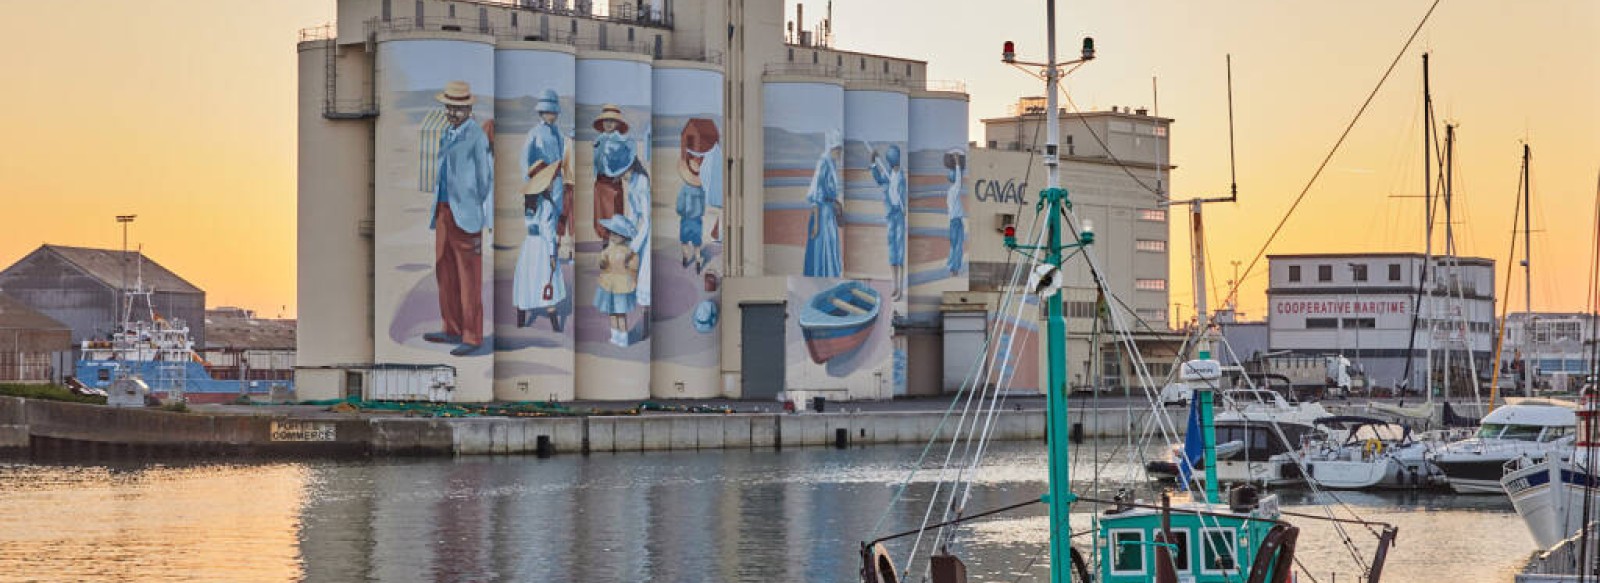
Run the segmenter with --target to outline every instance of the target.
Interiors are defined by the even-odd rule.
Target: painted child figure
[[[966,215],[962,198],[962,193],[966,159],[966,152],[960,149],[953,149],[946,152],[943,158],[944,165],[947,169],[947,177],[950,183],[947,189],[947,206],[949,251],[946,268],[950,275],[955,276],[961,273],[964,260],[965,227],[964,222]]]
[[[704,264],[703,246],[704,226],[703,220],[707,210],[707,190],[701,175],[708,156],[718,144],[719,134],[713,121],[702,118],[691,118],[681,131],[679,173],[684,182],[677,199],[676,211],[679,216],[679,236],[682,266],[687,267],[692,263],[697,274],[702,272]]]
[[[629,346],[627,315],[636,307],[636,295],[640,265],[638,254],[634,252],[629,243],[636,235],[632,223],[624,216],[618,215],[601,220],[609,236],[609,244],[600,252],[599,263],[600,272],[594,304],[599,311],[610,316],[610,342],[618,346]]]
[[[559,240],[557,228],[561,213],[560,199],[553,194],[552,181],[557,174],[559,166],[539,160],[529,169],[530,179],[524,188],[524,220],[527,231],[514,272],[513,285],[513,303],[517,309],[518,327],[530,326],[541,316],[548,316],[554,331],[560,332],[563,328],[558,308],[568,295],[558,261]]]
[[[901,163],[901,152],[898,145],[889,145],[881,157],[875,149],[871,153],[870,167],[873,178],[883,189],[885,205],[885,220],[887,228],[887,246],[894,284],[892,297],[898,300],[903,297],[906,280],[906,204],[908,192],[907,178]]]

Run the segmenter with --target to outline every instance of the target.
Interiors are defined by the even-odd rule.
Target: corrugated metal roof
[[[296,320],[288,319],[266,319],[235,317],[224,317],[214,312],[207,316],[205,324],[206,330],[206,348],[273,349],[296,349]]]
[[[191,293],[204,293],[201,289],[144,255],[141,269],[140,252],[75,247],[45,244],[40,249],[54,253],[76,266],[92,277],[100,280],[113,288],[121,286],[125,267],[130,288],[142,270],[143,283],[147,288],[162,292]]]
[[[9,330],[60,330],[70,332],[70,327],[28,307],[20,301],[0,292],[0,329]]]

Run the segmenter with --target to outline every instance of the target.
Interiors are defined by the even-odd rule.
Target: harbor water
[[[121,465],[0,465],[0,580],[226,581],[650,581],[654,583],[718,581],[857,581],[858,543],[876,530],[881,536],[920,525],[939,477],[932,460],[917,474],[897,505],[890,501],[924,449],[914,446],[881,446],[843,450],[818,448],[535,457],[481,457],[290,463],[184,463]],[[1446,493],[1339,494],[1337,500],[1291,489],[1282,493],[1285,510],[1389,522],[1401,529],[1382,581],[1508,581],[1535,545],[1503,496],[1457,496]],[[1045,508],[1036,504],[954,529],[951,550],[966,558],[973,581],[1035,581],[1047,578]],[[978,472],[969,513],[1037,498],[1044,488],[1045,455],[1042,443],[996,443]],[[1136,467],[1159,450],[1100,440],[1075,449],[1074,483],[1128,484],[1145,501],[1155,500]],[[1299,518],[1301,581],[1357,581],[1361,568],[1333,528]],[[1343,526],[1364,562],[1370,559],[1377,537],[1361,525]],[[1073,530],[1090,529],[1087,505]],[[936,446],[927,459],[943,459],[945,446]],[[892,546],[903,557],[911,538]]]

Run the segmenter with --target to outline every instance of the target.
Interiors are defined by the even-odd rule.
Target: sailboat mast
[[[1412,319],[1406,353],[1405,372],[1400,382],[1401,386],[1409,386],[1413,378],[1415,360],[1413,354],[1415,348],[1418,325],[1421,321],[1422,295],[1425,289],[1431,256],[1433,204],[1431,175],[1432,169],[1432,142],[1431,138],[1432,124],[1431,92],[1429,78],[1429,55],[1425,52],[1422,56],[1423,82],[1423,123],[1424,164],[1422,173],[1424,177],[1424,214],[1425,252],[1417,280],[1417,291],[1413,301]],[[1424,371],[1424,377],[1421,387],[1430,402],[1432,398],[1431,387],[1431,375]],[[1431,340],[1428,355],[1424,362],[1425,371],[1431,368]]]

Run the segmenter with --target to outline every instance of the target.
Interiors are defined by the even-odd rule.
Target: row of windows
[[[1140,251],[1155,252],[1167,252],[1167,241],[1161,240],[1145,240],[1141,239],[1136,241],[1136,250]]]
[[[811,51],[811,62],[814,64],[820,64],[820,51]],[[792,47],[788,49],[788,62],[795,62],[795,51]],[[910,63],[905,63],[905,74],[909,76],[913,74],[913,65]],[[859,69],[864,71],[867,67],[867,62],[864,56],[859,59]],[[835,55],[836,58],[835,67],[843,67],[843,55]],[[882,69],[883,73],[890,73],[890,61],[884,60]],[[992,141],[990,147],[994,147]]]
[[[1158,544],[1154,541],[1145,542],[1145,532],[1141,530],[1124,530],[1112,529],[1110,533],[1112,575],[1133,575],[1144,574],[1151,571],[1147,558],[1155,553],[1147,553],[1146,549]],[[1205,542],[1199,567],[1202,574],[1215,574],[1238,571],[1236,558],[1237,553],[1235,531],[1229,529],[1211,528],[1201,528]],[[1170,547],[1175,570],[1179,573],[1192,573],[1195,566],[1191,563],[1190,532],[1185,529],[1173,529]]]
[[[1337,328],[1352,329],[1371,329],[1375,328],[1375,318],[1306,318],[1306,329],[1333,329]]]
[[[1348,264],[1351,271],[1353,280],[1357,282],[1364,282],[1369,280],[1367,264]],[[1333,265],[1317,265],[1317,282],[1329,282],[1333,280]],[[1401,281],[1401,263],[1389,263],[1388,268],[1388,281]],[[1302,270],[1300,265],[1289,265],[1288,270],[1288,281],[1293,282],[1302,282]]]
[[[1163,279],[1136,279],[1135,286],[1136,290],[1153,291],[1165,291],[1167,288],[1167,282]]]

